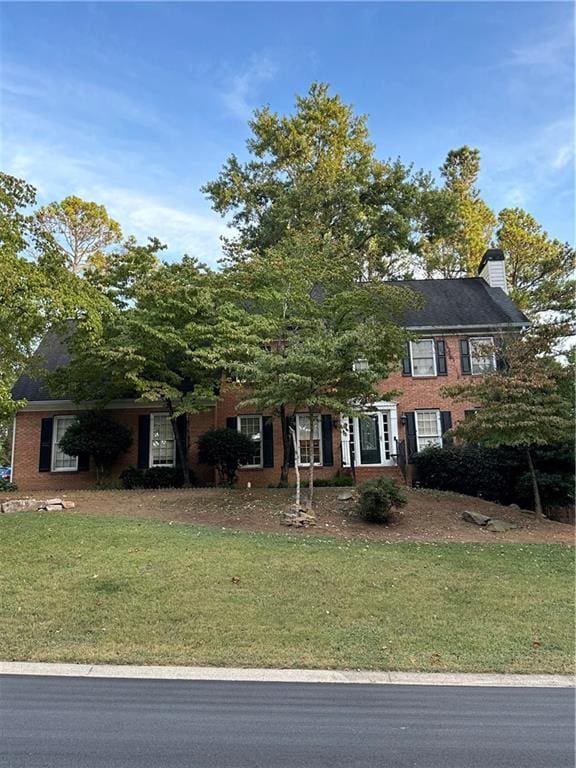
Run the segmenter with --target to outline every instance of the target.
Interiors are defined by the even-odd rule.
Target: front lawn
[[[153,520],[38,513],[0,517],[1,598],[0,658],[4,660],[161,664],[305,667],[411,670],[520,672],[570,672],[573,660],[573,548],[557,545],[521,544],[461,544],[365,542],[231,531]]]

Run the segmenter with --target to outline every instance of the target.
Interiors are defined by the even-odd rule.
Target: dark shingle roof
[[[502,289],[490,287],[483,278],[460,278],[450,279],[399,280],[392,283],[412,289],[424,297],[425,303],[421,309],[408,311],[401,319],[406,328],[419,329],[430,328],[449,329],[478,327],[487,328],[510,325],[514,326],[527,325],[529,321]]]
[[[30,401],[61,400],[69,399],[65,397],[55,397],[46,389],[43,372],[53,372],[59,368],[67,365],[70,359],[68,348],[62,335],[50,330],[42,340],[32,358],[28,372],[21,375],[12,389],[12,397],[16,400],[24,399]]]

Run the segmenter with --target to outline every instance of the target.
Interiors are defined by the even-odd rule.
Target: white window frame
[[[322,423],[321,414],[314,414],[311,418],[319,423],[319,461],[314,463],[314,467],[323,466],[322,434]],[[309,414],[304,413],[300,414],[296,414],[296,436],[298,447],[300,444],[300,419],[309,419]],[[310,466],[310,462],[304,462],[300,461],[298,466],[305,467]],[[310,426],[313,432],[313,425]]]
[[[173,458],[171,463],[157,464],[153,463],[153,449],[154,427],[154,418],[164,417],[170,420],[170,416],[169,413],[151,413],[150,418],[149,452],[149,468],[160,467],[172,467],[176,466],[177,449],[175,435],[174,438],[174,443]]]
[[[475,337],[469,338],[468,342],[470,359],[470,367],[471,375],[476,376],[481,376],[496,370],[496,358],[494,337],[490,336],[485,337]],[[474,355],[473,348],[474,344],[484,345],[485,347],[492,346],[492,367],[487,372],[486,370],[474,372]],[[486,359],[483,356],[482,359]]]
[[[260,461],[256,464],[242,464],[241,469],[248,469],[263,468],[263,417],[259,414],[242,414],[237,416],[237,431],[241,433],[241,418],[259,418],[260,448]]]
[[[76,416],[68,414],[69,415],[54,416],[53,419],[51,456],[51,472],[74,472],[78,471],[78,456],[70,458],[75,458],[75,463],[73,467],[56,467],[55,464],[56,455],[59,449],[56,439],[58,431],[57,426],[57,422],[65,420],[75,420]],[[62,451],[59,452],[67,455]]]
[[[411,376],[415,378],[429,378],[437,376],[436,351],[436,346],[434,338],[422,338],[415,341],[409,341],[410,349]],[[417,374],[414,372],[413,343],[429,342],[432,347],[433,374]]]
[[[415,426],[417,446],[417,453],[429,446],[425,445],[420,446],[420,440],[426,440],[436,436],[439,440],[438,447],[443,447],[443,442],[441,418],[440,410],[436,409],[419,409],[415,411]],[[420,435],[418,424],[418,414],[436,414],[437,430],[437,435],[432,436],[430,435]]]
[[[358,360],[354,361],[353,366],[353,372],[359,372],[366,371],[370,370],[370,366],[368,360],[365,358],[359,358]]]

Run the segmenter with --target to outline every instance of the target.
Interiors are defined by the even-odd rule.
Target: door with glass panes
[[[393,463],[391,456],[391,420],[389,411],[380,411],[375,413],[365,414],[355,419],[356,433],[358,437],[356,453],[356,460],[358,465],[381,465]]]

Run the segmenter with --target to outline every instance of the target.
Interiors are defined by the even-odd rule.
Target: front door
[[[381,464],[380,427],[380,418],[379,414],[372,414],[358,417],[360,445],[360,462],[362,465]]]

